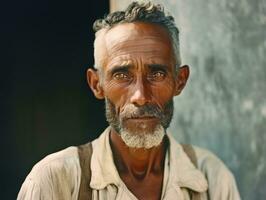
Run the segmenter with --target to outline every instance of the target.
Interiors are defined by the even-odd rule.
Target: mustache
[[[168,128],[172,119],[173,115],[174,104],[173,103],[173,99],[169,100],[164,106],[165,107],[161,108],[158,105],[154,104],[148,104],[141,106],[138,107],[133,104],[129,104],[124,107],[120,111],[116,110],[115,106],[112,102],[112,101],[107,98],[105,98],[105,112],[106,118],[109,124],[114,127],[114,128],[118,133],[121,131],[121,127],[124,121],[131,118],[152,117],[154,117],[160,120],[162,126],[166,129]]]
[[[135,106],[134,104],[130,104],[126,106],[120,114],[121,121],[122,120],[133,118],[148,117],[154,117],[160,119],[161,119],[163,115],[163,111],[156,105],[146,104],[148,105],[139,106]]]

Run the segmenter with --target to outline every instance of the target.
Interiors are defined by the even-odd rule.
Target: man
[[[189,76],[189,66],[182,66],[179,51],[178,30],[174,23],[173,17],[165,15],[162,7],[148,2],[144,3],[132,2],[125,11],[112,13],[102,19],[95,22],[94,27],[96,33],[95,46],[95,69],[88,69],[87,76],[89,85],[97,99],[105,99],[106,105],[106,118],[110,125],[99,138],[92,142],[92,154],[90,144],[79,147],[70,147],[64,150],[48,156],[36,164],[26,179],[18,195],[18,199],[119,199],[123,200],[130,199],[152,200],[165,199],[182,199],[186,200],[193,199],[235,200],[240,199],[233,176],[221,161],[208,151],[195,147],[183,146],[177,143],[166,131],[171,121],[173,113],[173,97],[179,95],[183,89]]]

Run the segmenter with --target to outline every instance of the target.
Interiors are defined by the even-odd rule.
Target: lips
[[[136,117],[128,118],[127,120],[142,121],[153,121],[158,120],[158,118],[149,116],[142,116],[140,117]]]

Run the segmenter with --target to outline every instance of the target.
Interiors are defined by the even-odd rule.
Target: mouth
[[[135,117],[129,118],[126,120],[140,121],[138,122],[149,121],[157,121],[158,119],[158,118],[151,116],[139,116],[141,117]]]
[[[145,115],[147,116],[132,116],[128,118],[125,120],[123,125],[126,129],[131,130],[136,130],[140,131],[145,129],[150,131],[155,129],[160,123],[160,119],[154,116],[149,116]]]

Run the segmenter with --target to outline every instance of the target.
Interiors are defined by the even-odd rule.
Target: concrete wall
[[[185,90],[179,97],[175,98],[175,113],[171,128],[171,131],[179,141],[189,143],[208,148],[219,156],[226,164],[234,174],[243,200],[265,199],[266,191],[266,107],[266,1],[260,0],[167,0],[156,1],[163,3],[174,16],[181,33],[180,38],[183,63],[191,66],[191,77]],[[115,10],[123,8],[130,0],[114,0],[111,8]]]

